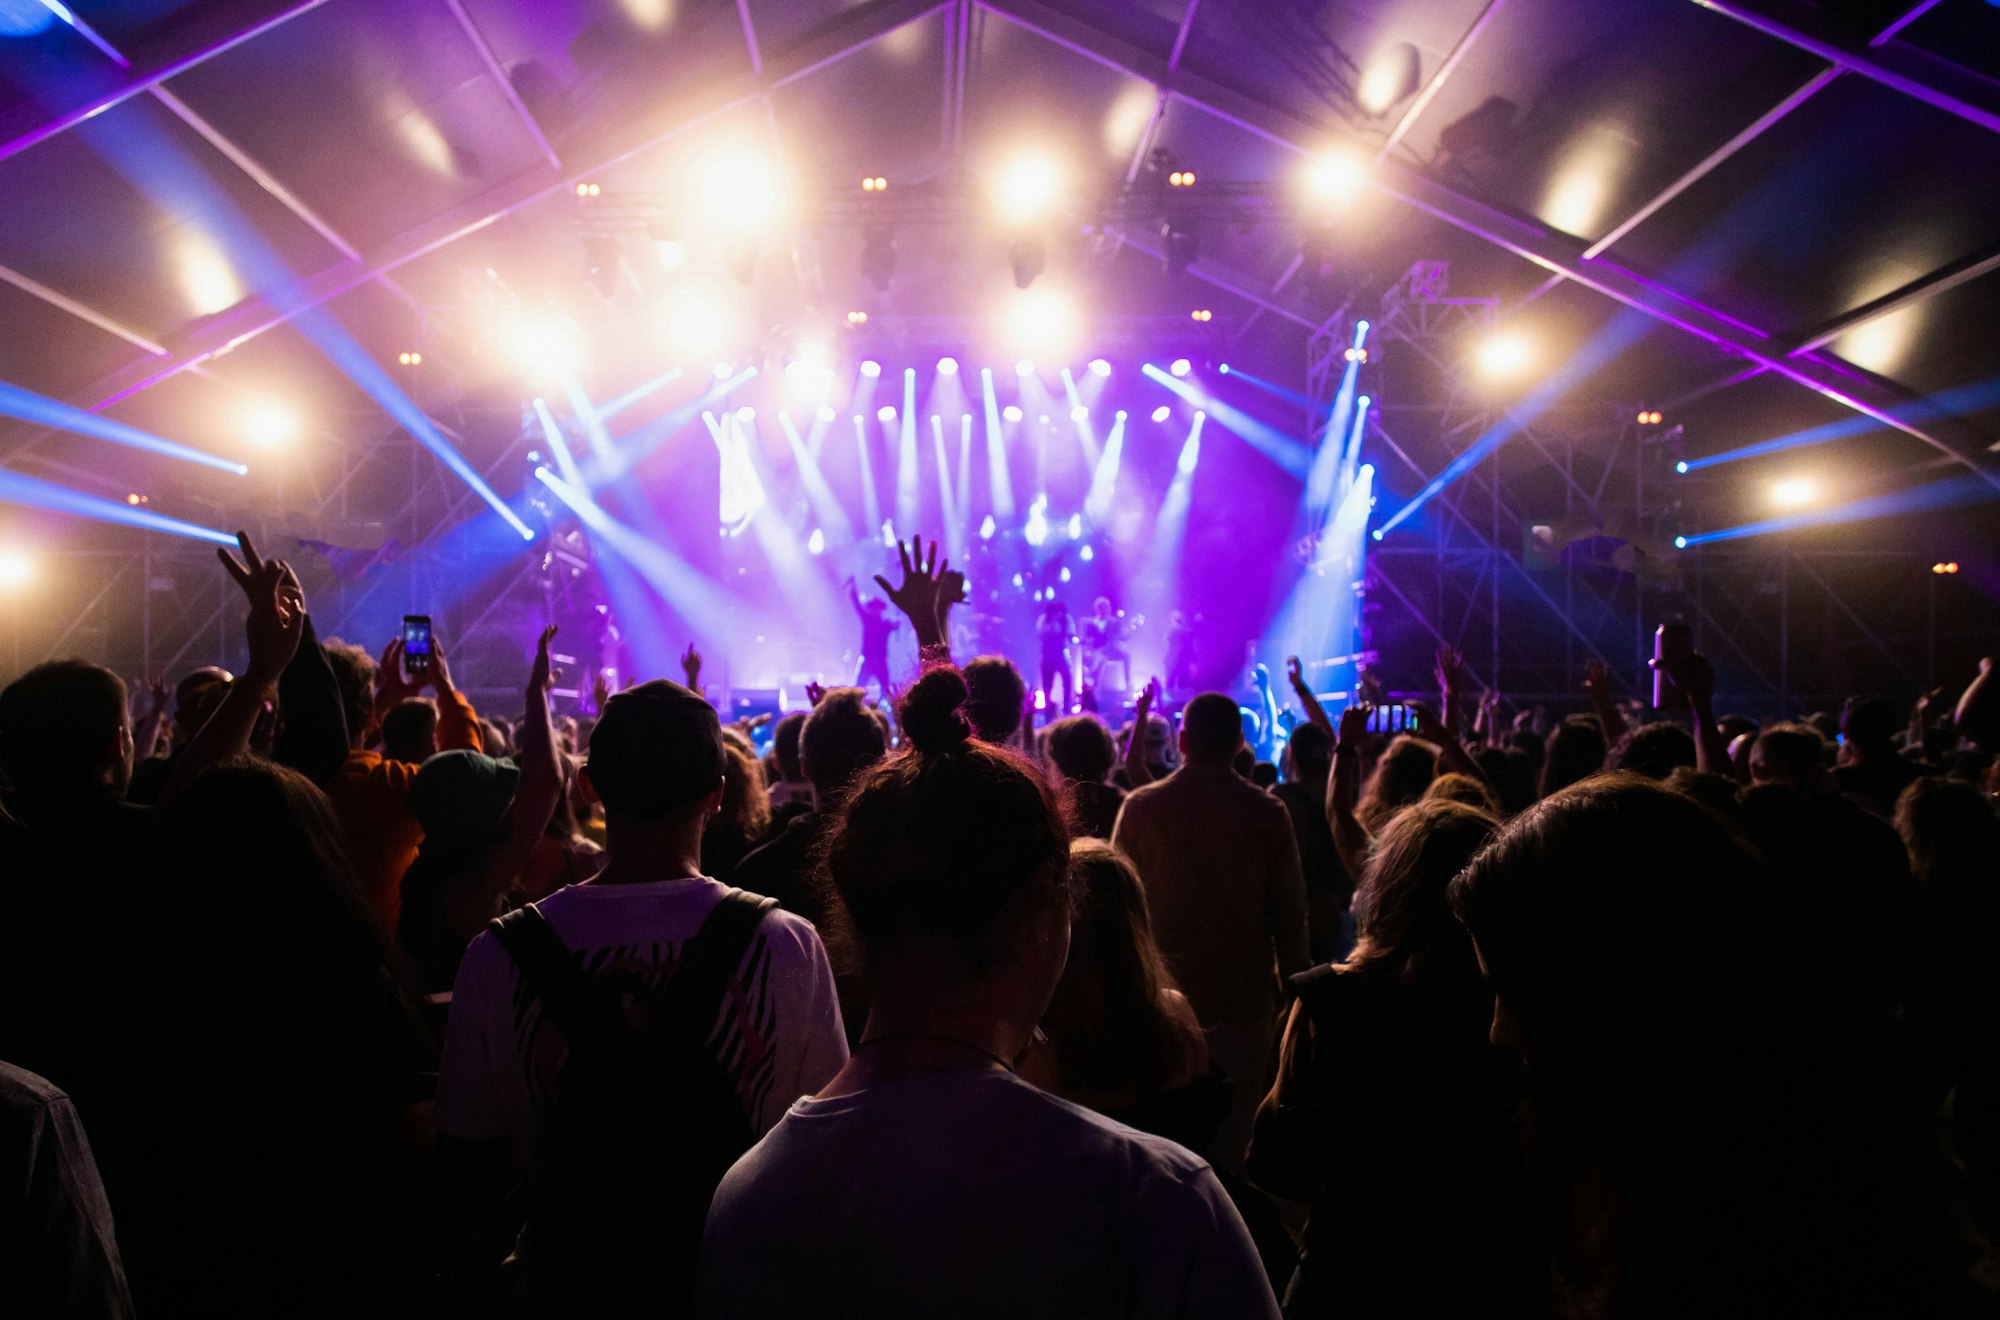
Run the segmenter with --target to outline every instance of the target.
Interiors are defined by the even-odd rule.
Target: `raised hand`
[[[376,681],[375,707],[379,713],[419,690],[419,685],[410,682],[403,668],[404,651],[402,638],[398,637],[388,643],[379,660]]]
[[[1458,650],[1447,645],[1441,645],[1436,652],[1435,671],[1441,692],[1451,693],[1461,691],[1465,681],[1463,658]]]
[[[539,637],[536,655],[532,664],[526,691],[531,706],[538,701],[545,703],[555,680],[560,675],[560,670],[551,666],[549,644],[558,631],[557,625],[551,624],[544,627]]]
[[[593,710],[601,713],[610,695],[609,683],[606,669],[600,668],[595,673],[592,681],[591,694]]]
[[[1270,692],[1270,673],[1268,667],[1260,661],[1252,667],[1251,678],[1254,685],[1262,692]]]
[[[1412,702],[1408,705],[1418,738],[1442,745],[1456,741],[1444,723],[1426,703]]]
[[[1594,697],[1610,697],[1612,684],[1610,672],[1605,664],[1597,657],[1588,657],[1584,662],[1583,687],[1586,693]]]
[[[752,733],[770,723],[774,716],[769,712],[764,712],[756,715],[742,718],[734,722],[734,726],[747,734]]]
[[[1146,686],[1137,697],[1135,705],[1135,720],[1139,731],[1137,736],[1144,737],[1152,707],[1160,698],[1162,691],[1161,680],[1156,676],[1149,680]]]
[[[1296,690],[1304,686],[1301,660],[1297,655],[1287,657],[1286,670],[1288,680],[1292,686]]]
[[[1336,735],[1336,747],[1359,750],[1370,738],[1368,724],[1375,710],[1374,706],[1366,702],[1357,701],[1352,703],[1342,712]]]
[[[1357,682],[1357,694],[1362,702],[1371,706],[1385,704],[1387,697],[1386,688],[1379,676],[1372,670],[1363,670]]]
[[[817,707],[826,695],[826,687],[815,681],[809,681],[806,686],[806,692],[811,706]]]
[[[939,564],[937,542],[933,539],[926,554],[921,536],[913,538],[907,547],[900,540],[897,545],[903,578],[900,585],[893,586],[880,574],[873,578],[889,600],[910,619],[921,647],[943,642],[942,616],[951,606],[964,598],[964,578],[950,570],[949,561]]]
[[[1680,658],[1648,661],[1652,668],[1664,676],[1671,685],[1681,691],[1698,708],[1706,709],[1713,700],[1715,679],[1712,663],[1700,653],[1690,653]]]
[[[166,711],[171,695],[171,690],[167,682],[163,671],[155,670],[148,675],[145,685],[150,705],[149,714],[155,716],[161,715]]]
[[[700,675],[703,658],[692,641],[680,659],[686,685],[691,691],[700,692]]]
[[[227,547],[217,546],[216,554],[223,567],[254,604],[258,589],[255,583],[268,566],[256,550],[247,532],[239,530],[236,534],[238,546],[244,556],[240,563]]]
[[[306,607],[302,589],[290,566],[281,560],[259,561],[246,582],[239,578],[251,602],[245,630],[250,653],[244,677],[254,687],[274,686],[295,655],[304,630]],[[240,543],[248,548],[248,540],[245,536]]]

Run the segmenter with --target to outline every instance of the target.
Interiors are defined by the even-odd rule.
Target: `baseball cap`
[[[725,754],[719,717],[706,700],[686,688],[666,680],[652,680],[609,696],[589,739],[586,767],[591,783],[608,814],[655,818],[689,807],[714,791],[724,774]]]
[[[425,760],[412,782],[408,799],[410,809],[428,839],[439,842],[484,840],[497,834],[512,802],[519,777],[519,768],[509,761],[499,760],[471,750],[455,749],[437,753]]]

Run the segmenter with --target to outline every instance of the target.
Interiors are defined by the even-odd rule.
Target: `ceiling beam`
[[[175,341],[168,360],[136,361],[95,383],[84,406],[96,412],[174,377],[343,294],[481,230],[542,199],[572,190],[575,184],[664,143],[715,118],[760,101],[776,89],[803,78],[859,50],[897,28],[944,7],[951,0],[871,0],[827,23],[781,52],[766,56],[764,76],[741,75],[687,87],[649,115],[631,120],[584,151],[575,151],[560,178],[540,171],[511,180],[364,253],[361,258],[338,263],[291,287],[262,294]]]
[[[1208,266],[1198,260],[1186,267],[1188,275],[1252,304],[1259,312],[1267,312],[1309,329],[1315,328],[1317,323],[1301,313],[1285,307],[1252,290],[1246,282]],[[1156,260],[1165,261],[1161,249],[1127,233],[1118,233],[1122,245]]]
[[[0,266],[0,280],[68,314],[86,322],[156,357],[169,356],[168,349],[112,317],[10,268]]]
[[[42,105],[32,101],[0,116],[0,160],[4,160],[42,142],[321,6],[328,0],[295,0],[273,13],[266,5],[240,3],[215,9],[194,8],[185,21],[176,23],[168,35],[131,56],[131,69],[98,81],[96,89],[80,96],[53,115],[47,115]],[[262,11],[255,19],[244,18],[249,11]]]
[[[1726,317],[1697,305],[1661,285],[1607,263],[1584,261],[1580,241],[1522,216],[1496,208],[1392,159],[1380,162],[1367,178],[1370,186],[1437,219],[1656,320],[1793,381],[1874,420],[1933,445],[2000,489],[2000,471],[1983,447],[1898,417],[1892,409],[1909,399],[1869,381],[1848,379],[1817,360],[1788,358],[1771,340]],[[1114,70],[1147,79],[1172,96],[1265,141],[1310,160],[1342,140],[1339,132],[1306,122],[1234,90],[1183,70],[1168,70],[1158,56],[1037,0],[981,0],[982,4],[1019,25]]]
[[[1968,69],[1903,42],[1876,44],[1846,33],[1799,4],[1773,0],[1694,0],[1699,6],[1743,24],[1848,71],[1993,132],[2000,132],[2000,85]]]
[[[519,93],[501,62],[462,0],[443,0],[469,41],[489,75],[548,164],[555,169],[562,170],[562,162],[537,120]]]
[[[2000,245],[1995,245],[1959,259],[1804,332],[1804,337],[1790,351],[1790,357],[1802,356],[1826,345],[1856,325],[1983,276],[2000,268]]]
[[[1915,4],[1886,26],[1869,40],[1870,47],[1880,47],[1896,36],[1907,26],[1928,12],[1938,4],[1941,0],[1918,0]]]
[[[1378,160],[1385,158],[1404,140],[1419,118],[1439,94],[1504,5],[1505,0],[1489,0],[1486,5],[1399,119],[1376,153]]]

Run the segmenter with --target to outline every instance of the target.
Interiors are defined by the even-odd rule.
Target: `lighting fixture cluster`
[[[405,351],[398,354],[399,364],[406,367],[420,366],[423,361],[422,353],[415,351]]]
[[[1368,350],[1364,347],[1349,347],[1344,352],[1344,360],[1353,363],[1366,363],[1368,359]]]
[[[1942,561],[1932,565],[1931,570],[1936,575],[1949,575],[1959,573],[1960,565],[1955,561]]]
[[[1193,321],[1200,323],[1207,323],[1213,320],[1213,313],[1211,309],[1201,308],[1191,311],[1190,316]]]
[[[129,494],[126,498],[127,505],[135,507],[142,506],[150,503],[149,496],[135,492]],[[1954,572],[1957,565],[1952,565]]]
[[[887,190],[888,182],[883,176],[872,176],[862,179],[862,189],[866,192],[883,192]]]
[[[846,315],[847,323],[851,326],[865,325],[869,319],[869,314],[864,310],[851,310]]]
[[[1663,417],[1661,412],[1654,410],[1640,411],[1637,416],[1637,422],[1642,425],[1658,425],[1662,423]]]
[[[1178,170],[1170,173],[1168,177],[1169,185],[1175,187],[1192,187],[1196,181],[1195,171],[1187,170]]]
[[[580,198],[594,198],[600,196],[602,191],[600,184],[584,182],[575,185],[575,194]]]

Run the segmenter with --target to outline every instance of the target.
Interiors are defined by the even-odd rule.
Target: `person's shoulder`
[[[822,942],[816,927],[804,917],[780,907],[773,906],[766,911],[759,928],[774,957],[780,956],[780,951],[788,950],[802,956],[816,958],[824,957]]]
[[[1094,1165],[1103,1173],[1140,1182],[1159,1177],[1180,1181],[1197,1179],[1210,1170],[1207,1160],[1171,1140],[1135,1129],[1097,1112],[1048,1093],[1014,1076],[995,1074],[1011,1084],[1009,1095],[1013,1105],[1038,1115],[1050,1141],[1068,1166],[1080,1173]]]
[[[38,1074],[8,1063],[0,1062],[0,1108],[18,1112],[43,1111],[69,1104],[69,1097],[59,1086]]]

